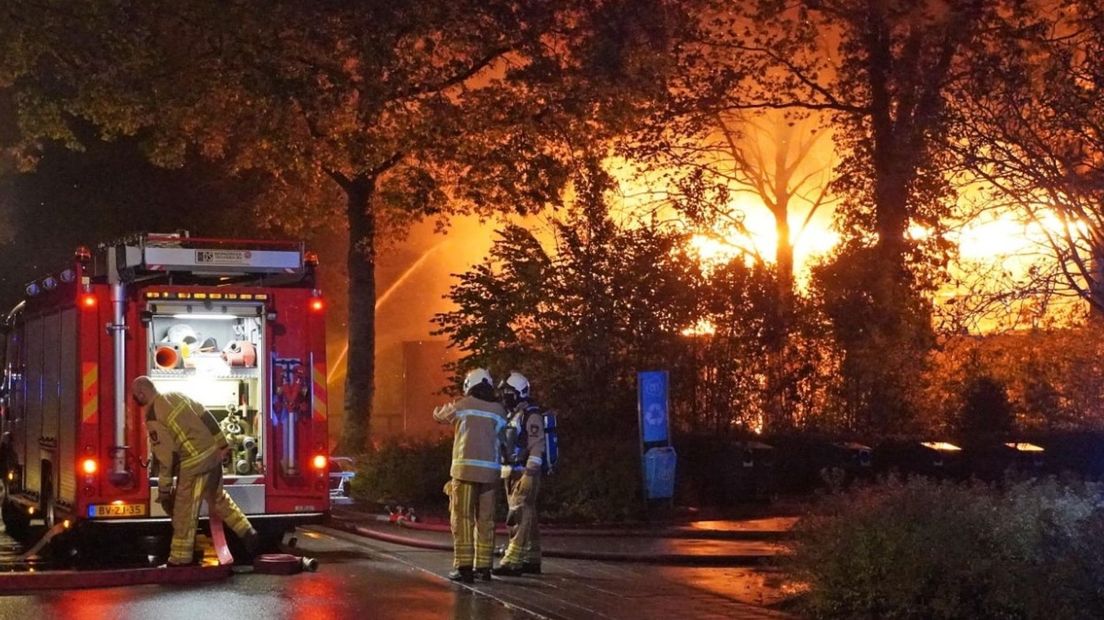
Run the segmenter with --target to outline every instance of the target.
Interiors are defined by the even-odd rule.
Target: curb
[[[577,537],[628,538],[648,538],[735,541],[759,541],[768,542],[790,540],[794,538],[794,530],[710,530],[678,529],[669,527],[653,530],[644,529],[637,526],[630,526],[623,528],[571,528],[541,527],[541,535],[545,537],[568,536]],[[451,529],[447,524],[405,520],[391,520],[389,516],[351,511],[341,511],[355,516],[333,516],[337,520],[355,522],[360,520],[394,524],[401,528],[419,531],[442,533],[450,533]],[[508,529],[502,526],[496,526],[495,534],[508,535]]]
[[[168,585],[176,585],[212,582],[228,578],[233,570],[231,565],[189,567],[120,569],[85,571],[64,570],[35,572],[27,571],[0,573],[0,595],[9,594],[21,594],[30,591],[61,589],[96,588],[153,584]]]
[[[624,529],[581,529],[541,528],[541,535],[545,537],[567,536],[576,537],[627,538],[646,538],[745,541],[779,541],[792,539],[794,535],[791,530],[660,530]],[[451,529],[446,525],[401,521],[396,524],[402,528],[420,531],[443,533],[450,533]],[[506,528],[496,528],[496,534],[509,534]]]
[[[667,554],[641,554],[610,552],[588,552],[552,549],[542,549],[542,557],[566,559],[630,563],[688,566],[737,567],[752,567],[776,564],[783,554],[737,554],[715,555]],[[347,522],[334,519],[331,523],[334,527],[353,534],[383,542],[416,548],[451,552],[453,548],[451,544],[421,540],[382,532]]]

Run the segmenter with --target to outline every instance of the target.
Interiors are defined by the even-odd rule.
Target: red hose
[[[186,584],[216,581],[230,577],[232,567],[227,565],[98,570],[84,571],[64,570],[26,571],[0,573],[0,594],[15,594],[39,590],[110,587],[152,584]]]

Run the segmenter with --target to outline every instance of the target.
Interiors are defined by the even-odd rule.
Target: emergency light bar
[[[220,319],[224,317],[228,320],[240,317],[256,317],[261,315],[262,311],[261,305],[256,303],[228,302],[209,304],[200,304],[175,301],[168,302],[150,302],[148,308],[151,313],[158,315],[169,315],[179,319]]]

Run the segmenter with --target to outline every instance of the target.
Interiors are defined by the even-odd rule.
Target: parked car
[[[346,505],[354,503],[350,493],[350,482],[356,475],[355,461],[350,457],[330,456],[329,461],[329,481],[330,501],[331,505]]]

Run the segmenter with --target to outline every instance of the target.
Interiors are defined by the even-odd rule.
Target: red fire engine
[[[151,463],[143,417],[128,396],[131,380],[148,374],[161,391],[185,392],[214,413],[232,448],[224,464],[225,488],[259,531],[270,540],[295,525],[321,521],[329,509],[324,320],[324,302],[317,287],[316,260],[300,243],[192,238],[182,234],[142,234],[99,247],[95,253],[80,248],[68,268],[27,285],[25,299],[8,313],[4,322],[3,381],[0,387],[0,467],[6,488],[2,515],[10,535],[25,536],[33,520],[69,526],[71,538],[80,539],[80,532],[168,530],[168,518],[151,496],[157,484],[156,459]]]

